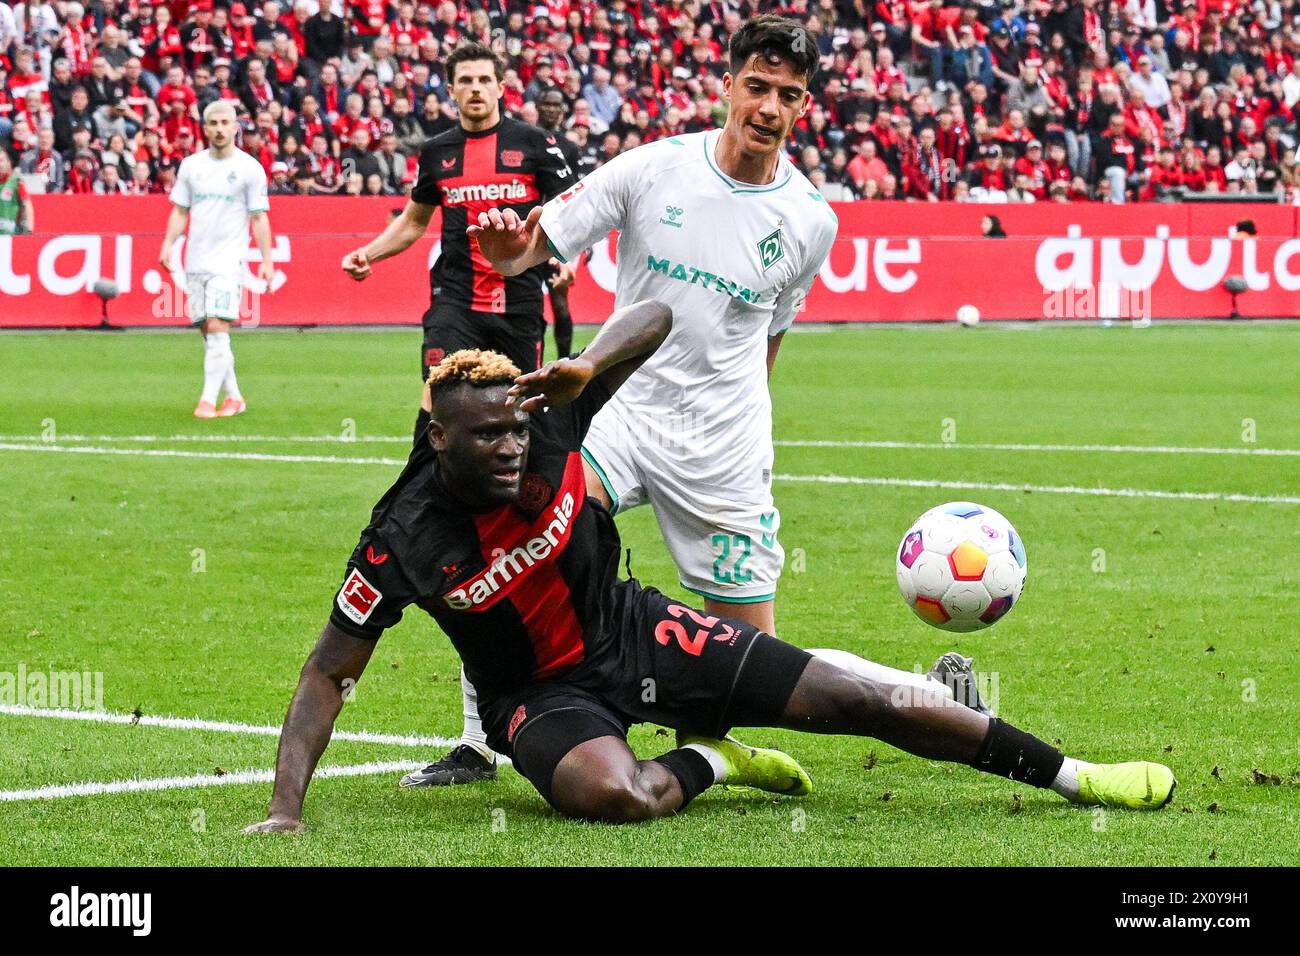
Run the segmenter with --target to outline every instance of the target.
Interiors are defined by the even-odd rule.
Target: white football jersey
[[[746,455],[771,444],[771,405],[766,379],[767,338],[787,330],[830,251],[837,229],[837,217],[809,180],[783,157],[772,184],[757,186],[733,180],[718,168],[714,154],[721,129],[660,140],[622,153],[546,204],[540,222],[556,254],[569,261],[613,230],[618,230],[616,307],[653,297],[671,307],[674,317],[673,332],[658,350],[611,400],[644,424],[647,439],[680,445],[683,426],[691,433],[687,445],[714,456]],[[734,439],[738,428],[752,437],[747,441]]]
[[[249,247],[249,222],[251,213],[269,210],[267,177],[262,165],[250,155],[236,148],[224,159],[216,160],[207,148],[182,160],[170,197],[172,204],[188,209],[190,214],[185,267],[187,273],[239,276]]]

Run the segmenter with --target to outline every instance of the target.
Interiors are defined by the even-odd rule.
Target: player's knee
[[[890,702],[890,688],[871,679],[839,669],[839,675],[831,684],[829,695],[838,717],[846,722],[859,723],[869,722],[887,709]]]
[[[644,820],[653,816],[653,801],[650,794],[633,778],[623,775],[601,777],[590,783],[570,815],[595,822],[623,823]]]

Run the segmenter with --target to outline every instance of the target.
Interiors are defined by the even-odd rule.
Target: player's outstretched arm
[[[672,329],[673,318],[671,308],[657,300],[647,299],[616,310],[604,324],[592,343],[576,358],[555,360],[539,370],[519,376],[508,394],[527,412],[540,411],[543,407],[564,405],[576,400],[590,381],[598,375],[612,394],[662,344]]]
[[[331,737],[334,723],[348,694],[363,672],[374,649],[375,642],[352,637],[328,622],[303,668],[298,685],[284,722],[279,743],[273,794],[266,820],[246,827],[244,833],[283,832],[302,832],[301,814],[307,788],[319,760]]]
[[[467,234],[478,241],[480,250],[496,271],[505,276],[513,276],[548,261],[553,255],[544,230],[539,223],[543,207],[537,206],[530,211],[526,219],[522,220],[513,209],[493,209],[480,213],[477,224],[471,223],[467,228]]]
[[[353,280],[362,281],[370,275],[373,264],[401,253],[425,235],[433,214],[435,206],[409,200],[401,214],[392,220],[380,234],[364,246],[350,252],[343,259],[341,267]]]

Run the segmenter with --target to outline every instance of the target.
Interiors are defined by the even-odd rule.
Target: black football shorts
[[[470,310],[445,302],[433,306],[423,315],[422,380],[427,379],[429,369],[449,354],[464,349],[484,349],[498,352],[506,356],[524,373],[540,368],[545,322],[539,314],[536,318],[512,316]]]
[[[598,660],[588,661],[557,679],[538,682],[509,693],[480,699],[480,711],[491,748],[512,758],[517,769],[550,801],[550,782],[556,766],[574,747],[603,735],[624,738],[631,723],[653,723],[708,737],[722,737],[734,726],[771,726],[777,724],[812,655],[735,619],[715,617],[669,598],[657,590],[630,581],[616,583],[612,625],[619,638]]]

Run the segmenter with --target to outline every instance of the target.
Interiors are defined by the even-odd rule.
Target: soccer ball
[[[988,627],[1006,614],[1020,597],[1027,574],[1026,553],[1021,538],[1006,518],[992,509],[969,502],[949,502],[921,514],[903,538],[897,554],[896,577],[904,600],[923,621],[948,631],[967,632]]]
[[[962,325],[966,327],[972,327],[977,325],[980,321],[980,315],[979,311],[975,306],[967,304],[962,306],[957,310],[956,317],[957,321]]]

